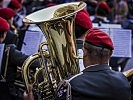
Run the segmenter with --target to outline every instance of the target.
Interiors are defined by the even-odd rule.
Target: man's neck
[[[87,68],[98,65],[100,64],[92,64],[88,66],[85,67]]]
[[[82,40],[86,39],[85,38],[85,34],[83,35],[76,39]]]

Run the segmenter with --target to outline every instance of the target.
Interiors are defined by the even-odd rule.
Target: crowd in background
[[[85,1],[87,3],[87,7],[86,8],[88,12],[89,13],[92,20],[92,22],[105,23],[109,23],[122,24],[123,28],[128,28],[132,29],[132,19],[133,13],[132,15],[133,6],[132,8],[133,2],[132,0],[82,0]],[[79,0],[2,0],[0,1],[1,11],[1,15],[0,16],[6,19],[7,19],[6,16],[8,16],[8,19],[14,18],[11,26],[11,31],[12,29],[15,33],[15,35],[17,30],[18,34],[21,33],[21,32],[26,26],[22,21],[23,18],[27,15],[38,10],[51,6],[52,6],[63,3],[77,1],[81,1]],[[2,8],[10,8],[14,11],[5,11],[11,13],[5,14],[3,13],[5,10],[2,10]],[[97,21],[94,20],[95,17],[99,19],[99,18],[103,20]],[[101,1],[103,1],[107,4],[100,4]],[[128,23],[127,25],[127,19],[130,24]]]
[[[127,19],[131,19],[132,17],[132,9],[133,1],[131,0],[82,0],[85,1],[87,3],[87,7],[86,8],[90,15],[90,16],[97,17],[95,16],[101,17],[105,19],[106,17],[106,21],[103,21],[103,23],[110,23],[123,24],[123,22]],[[0,2],[1,8],[11,8],[16,13],[12,15],[13,19],[14,17],[12,25],[14,25],[15,28],[17,28],[17,31],[20,30],[25,26],[23,22],[19,21],[18,23],[18,20],[22,19],[27,15],[38,10],[51,6],[52,6],[63,3],[77,1],[81,1],[79,0],[1,0],[1,4]],[[105,4],[100,5],[100,10],[99,8],[97,12],[97,9],[101,1],[104,1],[108,6]],[[9,16],[10,15],[2,14],[5,16]],[[124,28],[127,26],[123,26]],[[92,20],[93,22],[93,17]],[[102,15],[99,15],[100,14]]]

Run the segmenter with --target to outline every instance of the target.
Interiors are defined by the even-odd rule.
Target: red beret
[[[106,2],[102,1],[103,2],[99,2],[98,7],[98,8],[102,8],[107,11],[108,14],[110,12],[110,8]]]
[[[18,0],[11,0],[8,6],[9,7],[13,9],[17,9],[21,8],[21,5]]]
[[[25,0],[17,0],[18,2],[22,4],[24,1]]]
[[[81,26],[87,29],[91,29],[92,27],[92,21],[90,20],[90,16],[88,12],[86,12],[88,11],[84,9],[80,11],[76,14],[75,22],[76,24]]]
[[[105,48],[107,48],[113,50],[114,48],[113,43],[111,39],[108,34],[104,32],[97,28],[93,28],[89,30],[88,30],[85,38],[85,42],[89,43],[93,45],[98,46]]]
[[[9,26],[8,22],[4,19],[0,17],[0,31],[5,31],[9,30]]]
[[[47,7],[55,6],[57,4],[53,3],[49,3],[48,2]]]
[[[7,20],[8,19],[10,19],[16,14],[14,10],[10,8],[0,8],[0,17],[1,17]]]

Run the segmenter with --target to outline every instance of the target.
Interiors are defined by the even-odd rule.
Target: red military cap
[[[0,17],[1,17],[7,20],[8,19],[10,19],[16,14],[14,10],[10,8],[0,8]]]
[[[55,6],[57,4],[53,3],[49,3],[48,2],[47,7]]]
[[[24,1],[25,0],[17,0],[18,2],[22,4]]]
[[[17,9],[21,8],[21,5],[18,0],[11,0],[8,6],[9,7],[13,9]]]
[[[91,29],[92,27],[92,21],[90,20],[90,16],[86,9],[84,9],[80,11],[76,14],[75,22],[76,24],[81,26],[87,29]]]
[[[0,17],[0,31],[5,31],[9,30],[9,26],[8,22],[4,19]]]
[[[108,14],[110,12],[110,8],[106,2],[102,1],[103,2],[99,2],[98,7],[98,9],[103,8]]]
[[[85,38],[85,42],[89,43],[93,45],[101,47],[106,48],[113,50],[114,48],[113,43],[111,39],[108,34],[104,32],[97,28],[93,28],[89,30],[88,30]]]

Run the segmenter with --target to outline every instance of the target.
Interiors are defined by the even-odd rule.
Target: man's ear
[[[86,48],[83,48],[83,56],[87,56],[88,54],[88,52]]]
[[[110,50],[110,56],[114,53],[112,52],[114,51]]]

